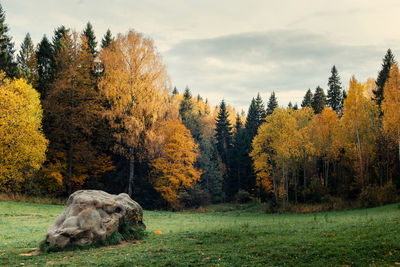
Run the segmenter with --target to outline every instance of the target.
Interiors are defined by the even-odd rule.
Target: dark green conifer
[[[313,95],[312,91],[309,89],[308,89],[303,99],[301,106],[303,108],[308,107],[312,107]]]
[[[338,114],[341,113],[343,100],[342,89],[342,88],[339,75],[335,65],[334,65],[331,70],[331,77],[329,77],[328,83],[327,102],[328,106],[335,110]]]
[[[4,71],[7,76],[12,78],[18,76],[18,69],[17,65],[14,61],[14,45],[11,40],[13,39],[8,35],[9,28],[5,22],[5,14],[0,3],[0,71]]]
[[[318,86],[315,91],[312,103],[312,108],[313,108],[315,113],[317,114],[321,113],[324,108],[326,104],[326,96],[323,89],[319,86]]]
[[[386,81],[389,77],[392,64],[395,63],[394,55],[392,53],[391,49],[388,49],[386,54],[384,58],[383,59],[382,68],[378,75],[376,82],[377,88],[377,89],[373,91],[374,95],[374,99],[380,108],[382,102],[384,98],[384,88]]]
[[[112,35],[110,29],[108,29],[101,42],[101,48],[105,48],[109,46],[112,40]]]
[[[278,105],[278,102],[274,92],[272,92],[267,105],[267,115],[271,115],[275,109]]]
[[[90,22],[87,22],[86,28],[84,29],[83,33],[86,38],[88,46],[89,52],[93,55],[91,56],[95,57],[97,53],[96,46],[97,48],[97,43],[93,27]]]

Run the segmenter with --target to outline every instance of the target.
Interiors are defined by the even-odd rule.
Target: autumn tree
[[[397,64],[393,64],[391,68],[389,77],[384,87],[384,92],[382,104],[383,120],[383,128],[386,133],[392,138],[392,140],[398,143],[399,162],[400,164],[400,100],[400,78],[399,69]]]
[[[104,72],[99,83],[99,90],[106,100],[108,108],[104,111],[104,115],[108,120],[112,128],[115,139],[115,151],[125,157],[129,162],[129,172],[127,186],[128,195],[132,195],[132,189],[134,178],[135,147],[139,144],[139,141],[145,142],[151,136],[157,137],[153,134],[159,122],[165,117],[165,105],[168,96],[166,91],[168,87],[168,78],[160,56],[153,44],[152,40],[139,33],[130,30],[126,35],[119,34],[116,39],[111,45],[100,52],[100,58],[104,68]]]
[[[181,208],[177,194],[179,190],[192,187],[200,178],[202,171],[195,168],[194,164],[199,156],[198,147],[193,138],[189,130],[182,124],[178,121],[166,121],[162,127],[161,125],[162,132],[165,136],[165,142],[164,146],[161,150],[160,156],[155,159],[152,163],[154,169],[153,173],[153,177],[151,181],[154,187],[171,206],[175,209]]]
[[[319,157],[323,159],[324,165],[324,183],[325,187],[328,187],[328,182],[330,166],[333,160],[339,156],[340,147],[340,143],[338,138],[340,127],[338,114],[332,109],[326,106],[321,113],[316,115],[311,122],[309,127],[310,129],[310,137],[309,137],[312,141],[313,148],[313,152]]]
[[[45,155],[48,142],[43,134],[41,125],[42,119],[42,110],[38,92],[33,89],[24,79],[12,80],[5,78],[5,73],[0,73],[0,173],[0,191],[11,192],[19,192],[22,183],[36,170],[40,168],[45,159]]]
[[[50,141],[48,164],[47,168],[51,171],[54,165],[64,166],[58,170],[65,179],[64,183],[71,194],[73,187],[80,188],[88,177],[99,172],[110,170],[111,161],[104,155],[99,154],[93,147],[93,132],[100,117],[101,107],[100,99],[95,89],[93,81],[90,74],[93,67],[92,55],[89,53],[87,41],[85,37],[79,38],[77,33],[68,34],[63,37],[58,41],[63,44],[59,47],[55,61],[58,70],[54,78],[44,99],[43,103],[45,110],[45,129]]]
[[[378,125],[377,121],[378,111],[377,107],[373,101],[365,97],[365,87],[352,76],[350,83],[348,94],[344,102],[344,109],[341,121],[343,136],[342,140],[346,153],[350,158],[357,159],[358,163],[357,170],[358,174],[357,181],[362,186],[366,185],[369,180],[368,168],[374,158]]]
[[[342,88],[339,75],[335,65],[334,65],[331,70],[331,76],[329,77],[328,84],[327,103],[329,107],[330,107],[339,114],[341,112],[343,100],[342,92]]]

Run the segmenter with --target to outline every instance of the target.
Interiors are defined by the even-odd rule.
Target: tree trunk
[[[362,161],[361,146],[359,134],[358,123],[357,119],[356,122],[356,132],[358,147],[359,156],[360,164],[360,169],[362,181],[362,185],[364,186],[363,167]]]
[[[131,147],[129,163],[130,168],[129,169],[128,189],[128,194],[131,198],[132,196],[132,187],[134,176],[134,149],[135,148]]]
[[[273,183],[274,191],[275,200],[278,204],[278,194],[276,181],[275,176],[274,168],[272,167],[273,181]]]
[[[73,154],[74,142],[72,134],[70,136],[70,144],[68,156],[68,192],[70,196],[72,193],[72,178],[73,160]]]

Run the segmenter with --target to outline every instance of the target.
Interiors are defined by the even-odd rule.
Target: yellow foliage
[[[8,80],[2,72],[0,75],[0,190],[8,192],[12,190],[15,192],[19,191],[20,185],[31,172],[40,168],[45,159],[45,154],[48,142],[42,132],[42,110],[39,98],[39,93],[35,90],[24,79]]]
[[[399,69],[397,64],[393,64],[390,72],[390,76],[384,87],[384,99],[382,103],[383,119],[383,128],[386,133],[396,142],[398,142],[399,148],[399,154],[400,152],[400,76]]]
[[[151,182],[156,190],[161,193],[162,197],[174,208],[179,208],[179,202],[177,192],[181,189],[192,187],[200,178],[202,172],[194,167],[196,160],[199,155],[198,146],[194,141],[190,132],[185,126],[178,121],[166,121],[160,129],[160,134],[165,135],[165,142],[160,156],[153,160],[152,165],[154,169],[153,176]]]

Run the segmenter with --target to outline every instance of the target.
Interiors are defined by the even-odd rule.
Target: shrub
[[[250,193],[245,190],[240,190],[235,194],[234,198],[236,203],[246,203],[251,201],[252,199]]]
[[[199,186],[195,186],[195,187],[181,191],[178,195],[181,205],[185,208],[198,208],[202,206],[208,206],[210,203],[211,198],[209,193],[208,191],[203,189]]]
[[[371,207],[386,204],[393,203],[397,201],[398,200],[396,187],[395,187],[391,181],[390,180],[387,184],[382,187],[375,185],[369,185],[363,188],[360,193],[359,198],[360,202],[363,207]]]
[[[322,181],[323,180],[318,177],[313,177],[315,178],[312,178],[308,188],[305,191],[305,195],[307,202],[315,203],[319,203],[323,202],[328,194],[329,193],[327,188],[323,185]]]

